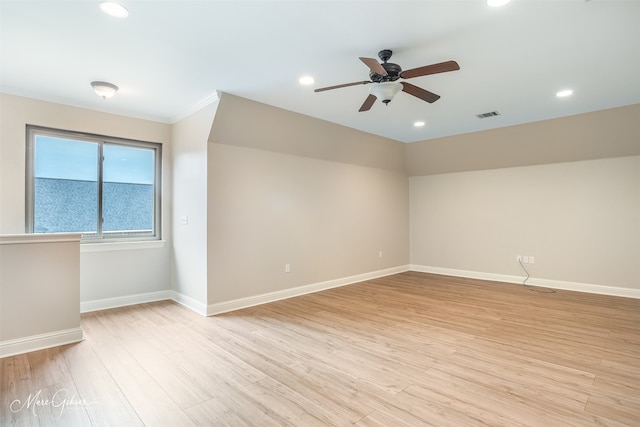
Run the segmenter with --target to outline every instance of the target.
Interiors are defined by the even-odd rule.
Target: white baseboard
[[[207,305],[195,299],[173,290],[162,291],[89,301],[81,302],[81,313],[164,300],[172,300],[204,316],[209,316],[267,303],[320,291],[408,271],[412,271],[518,284],[522,283],[524,277],[518,276],[418,265],[411,264],[332,280],[243,298]],[[640,290],[633,289],[537,278],[532,277],[527,280],[527,284],[536,286],[582,292],[640,299]]]
[[[180,293],[176,291],[170,291],[172,300],[197,313],[203,316],[207,316],[207,305],[193,298]]]
[[[193,298],[173,290],[161,291],[88,301],[81,301],[81,313],[108,309],[144,303],[166,300],[172,300],[204,316],[209,316],[293,297],[359,282],[402,272],[408,271],[410,266],[406,265],[343,278],[298,287],[214,304],[207,305]]]
[[[532,277],[526,281],[527,285],[589,293],[640,299],[640,289],[636,289],[615,287],[592,284],[544,279]],[[481,272],[463,270],[417,265],[411,265],[410,270],[412,271],[453,276],[494,281],[522,284],[524,278],[520,276],[515,276]]]
[[[225,313],[231,311],[263,304],[316,292],[368,280],[399,273],[409,271],[409,266],[405,265],[343,278],[336,279],[302,286],[234,300],[208,305],[206,312],[208,316]]]
[[[80,328],[74,328],[72,329],[62,330],[10,340],[0,341],[0,358],[2,358],[24,353],[35,351],[57,346],[78,342],[84,340],[83,330]]]
[[[132,305],[158,301],[172,299],[172,291],[167,290],[165,291],[159,291],[140,294],[136,294],[118,297],[87,301],[81,301],[80,308],[81,313],[108,309]]]

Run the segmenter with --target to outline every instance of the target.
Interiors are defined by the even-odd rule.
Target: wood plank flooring
[[[390,426],[640,426],[640,300],[567,292],[541,293],[524,286],[409,272],[207,318],[168,301],[84,314],[81,321],[87,339],[81,343],[0,359],[0,425],[30,426]]]

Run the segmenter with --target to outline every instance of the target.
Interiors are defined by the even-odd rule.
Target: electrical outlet
[[[379,251],[378,256],[380,258],[384,257],[383,256],[383,252],[381,251]]]
[[[516,261],[520,263],[521,261],[522,263],[522,257],[521,255],[517,255],[516,260]]]
[[[529,256],[529,262],[530,264],[534,264],[535,261],[534,256]]]
[[[524,256],[523,259],[523,263],[529,263],[529,258],[528,256]]]

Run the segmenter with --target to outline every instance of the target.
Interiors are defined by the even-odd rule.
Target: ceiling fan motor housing
[[[402,72],[402,68],[397,64],[385,62],[380,65],[387,71],[387,75],[381,75],[374,72],[373,71],[368,74],[372,82],[395,81],[400,78],[400,73]]]

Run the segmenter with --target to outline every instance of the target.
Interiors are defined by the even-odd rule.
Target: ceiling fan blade
[[[326,87],[315,89],[314,92],[320,92],[328,90],[336,89],[346,87],[357,85],[373,83],[370,81],[360,81],[358,82],[348,83],[344,84]]]
[[[440,96],[416,86],[409,83],[404,82],[400,82],[403,87],[402,91],[414,96],[427,102],[432,103],[438,100]]]
[[[429,65],[408,70],[402,71],[399,76],[406,79],[417,77],[434,74],[452,71],[459,70],[460,68],[456,61],[447,61],[441,63]]]
[[[360,106],[359,112],[369,111],[377,99],[374,95],[370,94],[369,95],[365,100],[361,107]]]
[[[370,58],[360,57],[359,59],[366,65],[368,66],[371,71],[377,74],[382,75],[387,75],[387,72],[383,67],[376,59]]]

